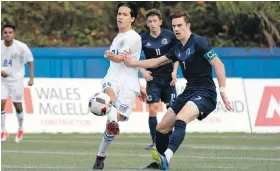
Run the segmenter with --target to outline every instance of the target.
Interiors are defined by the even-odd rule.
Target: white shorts
[[[125,84],[117,81],[108,79],[104,79],[102,82],[102,91],[103,93],[105,89],[109,87],[112,88],[117,98],[116,105],[116,107],[119,113],[127,118],[126,121],[130,116],[130,115],[135,104],[136,97],[137,95],[135,91],[128,89],[127,88]]]
[[[11,98],[12,102],[18,103],[22,102],[23,98],[24,88],[24,83],[23,79],[18,79],[20,80],[10,81],[5,81],[1,80],[1,99],[4,100],[8,99],[9,95]]]

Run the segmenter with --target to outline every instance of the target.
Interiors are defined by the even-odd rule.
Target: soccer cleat
[[[160,169],[160,168],[157,162],[153,162],[151,163],[147,166],[146,166],[143,168],[141,169]]]
[[[93,167],[93,170],[102,170],[104,167],[104,163],[105,157],[99,156],[97,156],[96,159],[95,163]]]
[[[165,156],[161,155],[156,149],[157,148],[153,148],[152,151],[152,157],[158,164],[160,169],[163,170],[168,170],[169,167],[168,162]]]
[[[7,132],[2,132],[1,135],[1,142],[5,142],[7,140],[8,134]]]
[[[113,133],[114,135],[118,135],[120,132],[118,123],[114,121],[111,122],[107,124],[107,129]]]
[[[15,138],[15,142],[19,143],[19,142],[23,140],[23,134],[24,134],[23,130],[19,130]]]
[[[145,150],[151,150],[155,147],[155,143],[153,143],[151,144],[146,147],[145,146]]]

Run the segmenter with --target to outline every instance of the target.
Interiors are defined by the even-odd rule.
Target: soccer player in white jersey
[[[105,51],[104,57],[110,60],[110,66],[104,79],[102,83],[103,91],[110,96],[113,102],[113,106],[111,110],[108,114],[108,120],[107,124],[99,150],[97,155],[95,163],[93,167],[94,170],[100,170],[104,168],[104,162],[106,155],[106,151],[116,135],[120,133],[118,121],[127,121],[132,111],[137,96],[139,96],[140,100],[146,100],[146,94],[140,90],[140,86],[138,78],[138,68],[134,67],[127,67],[123,62],[124,56],[122,53],[126,51],[130,51],[131,57],[135,60],[139,60],[142,48],[142,44],[140,35],[132,29],[132,24],[135,20],[137,16],[138,10],[138,6],[133,2],[123,2],[118,4],[117,9],[117,23],[119,30],[118,34],[113,41],[110,47],[110,50]]]
[[[4,40],[1,40],[1,126],[2,130],[1,135],[1,142],[6,141],[8,134],[6,129],[5,120],[6,115],[5,110],[6,99],[10,96],[16,110],[16,114],[18,119],[19,127],[18,132],[15,138],[15,142],[20,142],[23,138],[23,119],[24,117],[22,104],[24,88],[24,83],[23,79],[25,74],[25,70],[24,66],[27,61],[28,65],[30,74],[30,79],[27,84],[32,87],[34,77],[33,56],[30,50],[26,44],[13,38],[15,37],[15,25],[4,25],[1,30]]]

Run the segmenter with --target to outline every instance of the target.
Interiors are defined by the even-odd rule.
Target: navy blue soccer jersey
[[[145,55],[146,59],[156,58],[165,55],[173,46],[177,44],[177,40],[173,32],[167,29],[162,28],[161,31],[160,35],[156,38],[151,36],[149,32],[146,32],[141,35],[142,39],[142,49]],[[171,74],[173,70],[173,65],[174,64],[171,63],[164,65],[157,68],[148,68],[147,70],[151,71],[153,77],[157,76],[163,78],[167,78],[171,79]]]
[[[212,89],[216,87],[215,86],[212,75],[212,67],[210,61],[218,56],[212,48],[203,37],[195,34],[191,34],[191,35],[187,42],[184,46],[180,43],[173,47],[165,56],[174,62],[179,61],[182,71],[183,75],[187,80],[187,86],[192,88],[192,86]]]

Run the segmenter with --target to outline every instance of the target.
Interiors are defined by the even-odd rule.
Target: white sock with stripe
[[[97,155],[100,156],[105,157],[103,156],[107,156],[106,155],[107,150],[111,143],[114,139],[115,136],[113,135],[109,135],[105,132],[104,132],[101,144],[100,143],[100,147]]]

